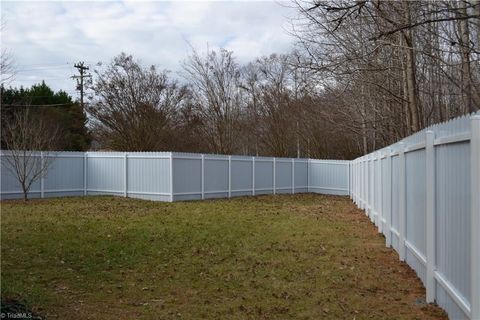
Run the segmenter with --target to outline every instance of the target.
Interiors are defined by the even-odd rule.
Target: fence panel
[[[273,158],[259,157],[255,157],[255,195],[266,194],[273,194],[273,179],[274,181],[273,174]]]
[[[275,191],[277,194],[282,193],[292,193],[292,164],[291,159],[278,159],[277,157],[275,167]]]
[[[468,142],[440,145],[436,147],[436,209],[437,216],[436,223],[437,247],[436,246],[437,272],[452,285],[464,301],[471,301],[470,264],[470,183],[470,147]],[[441,303],[448,303],[444,292],[440,292],[446,290],[441,286],[437,286],[437,295],[446,299]],[[455,314],[460,314],[460,310],[456,310]]]
[[[97,153],[87,153],[87,193],[90,195],[124,195],[125,191],[125,153],[115,152],[101,152]]]
[[[76,196],[84,195],[84,157],[83,153],[74,154],[72,153],[61,153],[56,155],[56,154],[48,155],[53,160],[49,169],[49,174],[44,179],[44,197]]]
[[[294,190],[297,194],[298,193],[308,192],[308,160],[303,160],[295,159],[294,162]]]
[[[426,186],[425,149],[419,149],[405,154],[406,168],[405,188],[406,194],[406,202],[405,213],[406,225],[405,229],[406,261],[417,273],[422,282],[425,284],[425,279],[426,243]]]
[[[187,155],[189,156],[174,153],[172,156],[172,168],[173,172],[172,174],[173,182],[172,180],[173,188],[173,200],[187,200],[202,199],[202,190],[203,181],[202,170],[202,163],[206,160],[202,160],[202,155]]]
[[[205,178],[205,198],[222,198],[229,197],[229,161],[228,156],[209,156],[205,158],[204,176]]]
[[[127,196],[130,197],[162,201],[169,201],[171,196],[170,173],[170,153],[139,153],[126,153],[127,169]]]
[[[462,117],[429,127],[389,147],[354,160],[353,172],[354,182],[351,195],[357,205],[365,210],[370,217],[377,214],[381,217],[385,217],[386,227],[381,230],[386,236],[386,244],[399,252],[399,258],[406,261],[417,273],[426,286],[428,302],[436,301],[453,319],[480,319],[480,237],[478,231],[480,227],[480,112],[475,115]],[[377,166],[378,152],[387,154],[385,165]],[[378,193],[380,187],[384,192]]]
[[[349,178],[348,170],[349,166],[349,161],[327,160],[314,160],[310,159],[309,186],[310,192],[338,195],[349,195],[349,190],[348,188]]]
[[[50,161],[49,171],[47,176],[39,179],[32,184],[29,193],[30,198],[52,197],[82,195],[84,192],[84,152],[55,152],[44,154],[46,161]],[[1,172],[0,195],[0,199],[19,199],[23,197],[23,192],[14,172],[12,172],[11,167],[7,161],[7,157],[11,157],[9,151],[1,151],[0,172]],[[38,159],[37,163],[41,162],[42,153],[38,152],[33,155]]]
[[[253,195],[253,157],[231,157],[231,180],[232,178],[231,187],[231,196],[240,196]]]

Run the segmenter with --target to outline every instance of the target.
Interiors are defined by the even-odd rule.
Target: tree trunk
[[[28,200],[28,191],[23,183],[22,184],[23,198],[24,202],[27,202]]]
[[[417,100],[416,65],[415,52],[414,48],[413,33],[412,29],[409,29],[403,32],[403,38],[405,42],[406,66],[406,82],[408,101],[409,110],[411,118],[410,128],[411,132],[415,132],[420,129],[419,112]],[[407,1],[405,1],[405,17],[408,24],[411,24],[411,12],[410,3]]]
[[[412,40],[410,34],[405,36],[406,43],[408,47],[406,50],[406,82],[408,102],[409,110],[411,118],[410,128],[411,132],[416,132],[420,129],[419,114],[418,106],[417,101],[416,78],[416,71],[415,54],[414,50],[412,46],[413,45]],[[407,34],[412,32],[407,31]]]
[[[367,136],[366,123],[366,116],[367,110],[366,106],[364,89],[364,85],[361,86],[362,111],[361,113],[362,117],[362,132],[363,150],[363,154],[367,154],[368,152]]]
[[[406,137],[412,133],[411,126],[411,114],[409,106],[408,93],[407,76],[406,67],[404,64],[402,67],[403,89],[403,93],[404,101],[402,104],[405,115],[404,120],[405,118],[405,126],[406,130],[403,133]],[[402,58],[402,65],[404,61]]]
[[[470,38],[468,20],[459,20],[460,44],[462,61],[461,74],[462,84],[462,88],[464,100],[464,112],[474,112],[476,108],[474,106],[472,96],[471,68],[470,53]],[[467,10],[465,1],[460,1],[460,11],[462,16],[467,16]]]

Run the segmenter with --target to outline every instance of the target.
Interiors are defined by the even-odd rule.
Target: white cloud
[[[132,55],[146,64],[155,64],[161,68],[176,71],[180,70],[182,61],[187,57],[190,49],[188,42],[202,52],[207,46],[211,48],[224,47],[234,52],[240,63],[244,63],[261,55],[268,55],[273,52],[281,53],[290,51],[293,40],[285,31],[289,18],[295,14],[294,10],[271,1],[257,2],[204,2],[200,1],[154,2],[2,2],[2,18],[7,23],[2,33],[1,46],[11,52],[17,65],[18,72],[13,86],[29,86],[34,83],[32,79],[43,79],[55,89],[63,89],[73,94],[76,85],[69,77],[75,72],[73,62],[84,60],[93,65],[97,61],[109,62],[113,57],[123,51]]]

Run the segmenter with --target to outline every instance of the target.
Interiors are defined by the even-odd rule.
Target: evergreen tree
[[[54,128],[58,129],[61,133],[61,138],[56,146],[56,150],[75,151],[84,151],[89,149],[91,141],[90,133],[87,127],[87,118],[79,103],[75,102],[66,92],[62,91],[55,92],[43,82],[35,85],[30,88],[7,88],[1,87],[2,119],[2,124],[11,119],[15,112],[23,108],[30,108],[33,118],[40,117],[45,120]],[[2,148],[6,147],[2,142]]]

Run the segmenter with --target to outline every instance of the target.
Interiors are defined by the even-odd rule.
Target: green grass
[[[355,208],[348,198],[306,194],[298,195],[247,197],[223,200],[165,203],[110,197],[69,198],[28,201],[5,201],[1,203],[1,286],[2,297],[21,299],[36,311],[52,319],[169,319],[173,318],[240,319],[270,319],[367,318],[434,319],[446,317],[439,308],[421,303],[425,291],[414,273],[398,259],[393,250],[385,248],[383,239],[361,211]]]

